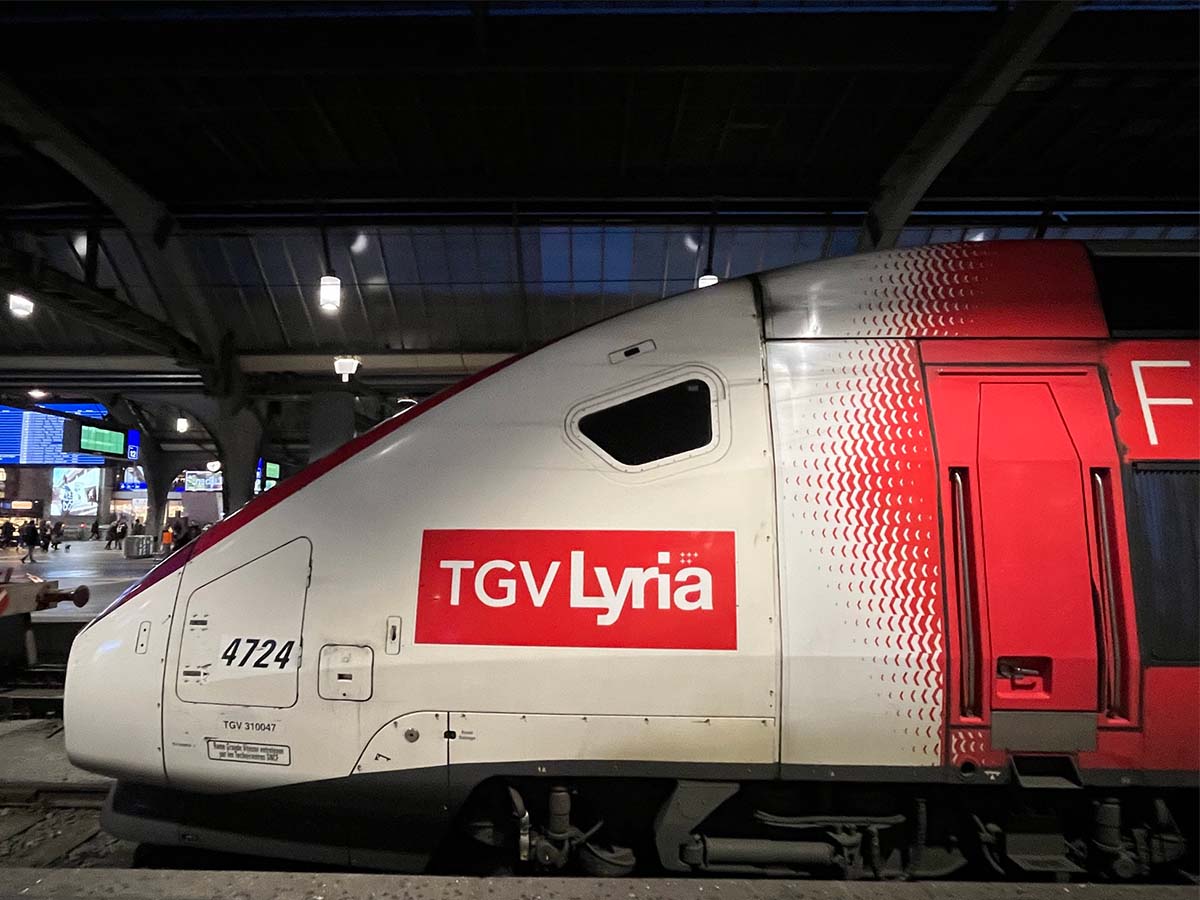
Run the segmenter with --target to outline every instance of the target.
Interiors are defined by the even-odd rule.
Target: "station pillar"
[[[143,436],[142,453],[142,466],[147,488],[147,504],[146,533],[153,536],[156,542],[160,541],[163,530],[169,523],[166,516],[170,492],[175,481],[181,472],[190,469],[202,469],[211,458],[209,454],[197,451],[164,451]]]
[[[175,475],[169,471],[167,461],[161,458],[148,459],[143,444],[143,460],[142,467],[146,485],[147,511],[145,526],[146,534],[152,536],[154,547],[158,547],[165,524],[169,493]]]
[[[355,437],[355,414],[353,394],[343,391],[313,393],[310,403],[309,434],[309,462],[318,459]]]
[[[217,445],[223,473],[225,515],[231,514],[252,499],[256,471],[263,435],[262,423],[252,410],[244,408],[230,414],[220,415],[210,422],[209,428]]]

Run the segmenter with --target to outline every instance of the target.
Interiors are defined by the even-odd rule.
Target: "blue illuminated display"
[[[64,454],[61,449],[63,424],[62,418],[29,410],[0,406],[0,466],[25,465],[80,466],[104,465],[106,461],[103,457],[87,454]],[[107,409],[100,404],[90,403],[61,404],[43,404],[43,408],[99,419],[107,415]]]

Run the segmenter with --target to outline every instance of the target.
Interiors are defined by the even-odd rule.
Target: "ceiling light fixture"
[[[221,462],[218,460],[212,460],[206,463],[206,469],[211,473],[215,473],[221,470]]]
[[[184,433],[188,431],[190,427],[190,423],[188,418],[184,416],[180,416],[176,418],[175,426],[177,433]]]
[[[339,277],[335,275],[325,275],[320,278],[319,297],[319,305],[321,310],[329,314],[334,314],[339,311],[341,303],[341,282]]]
[[[39,389],[32,389],[28,391],[28,396],[34,399],[43,399],[48,395],[46,391]]]
[[[369,245],[369,239],[364,232],[359,232],[350,246],[351,252],[357,255],[365,252]]]
[[[706,267],[704,273],[698,278],[697,283],[698,288],[706,288],[715,285],[719,282],[719,278],[713,273],[713,261],[715,242],[715,212],[713,220],[710,224],[707,245],[707,258]]]
[[[341,280],[335,273],[331,263],[327,232],[322,224],[321,229],[321,236],[325,274],[320,279],[318,300],[320,309],[327,314],[335,314],[340,310],[341,302]]]
[[[34,303],[28,298],[20,294],[10,293],[8,296],[8,307],[11,314],[18,318],[27,318],[31,316],[34,311]]]
[[[334,365],[335,373],[341,376],[342,382],[348,382],[351,376],[355,375],[361,363],[360,357],[354,356],[338,356],[334,358]]]

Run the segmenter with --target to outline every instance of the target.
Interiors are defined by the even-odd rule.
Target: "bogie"
[[[456,820],[455,831],[433,868],[445,872],[503,871],[622,875],[634,869],[643,874],[767,875],[823,877],[852,880],[965,878],[980,879],[1184,882],[1195,866],[1195,816],[1189,812],[1182,827],[1173,812],[1190,799],[1185,791],[1074,792],[1030,791],[1012,785],[980,788],[964,793],[946,785],[686,782],[589,778],[574,780],[491,779],[474,790]],[[556,808],[570,817],[571,829],[553,823],[557,798],[565,798]],[[568,829],[586,840],[565,840]],[[597,848],[609,865],[597,864]]]

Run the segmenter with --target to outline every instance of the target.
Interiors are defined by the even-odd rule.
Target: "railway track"
[[[113,837],[100,828],[100,816],[107,790],[70,788],[54,786],[8,785],[0,784],[0,868],[61,869],[99,868],[116,869],[291,871],[313,872],[334,871],[326,867],[310,866],[283,860],[227,854],[181,848],[140,845]]]
[[[0,867],[46,868],[127,867],[134,865],[136,846],[109,836],[100,829],[99,817],[106,791],[52,786],[0,784]]]
[[[704,900],[715,896],[721,900],[1003,900],[1039,900],[1072,896],[1098,900],[1187,900],[1195,896],[1195,887],[1064,884],[893,883],[660,878],[614,879],[543,877],[472,878],[351,873],[275,860],[135,845],[106,835],[98,824],[105,791],[5,785],[0,783],[0,900],[99,900],[226,900],[230,896],[270,898],[299,897],[356,900],[389,896],[426,900],[526,900],[534,896],[548,900]]]

